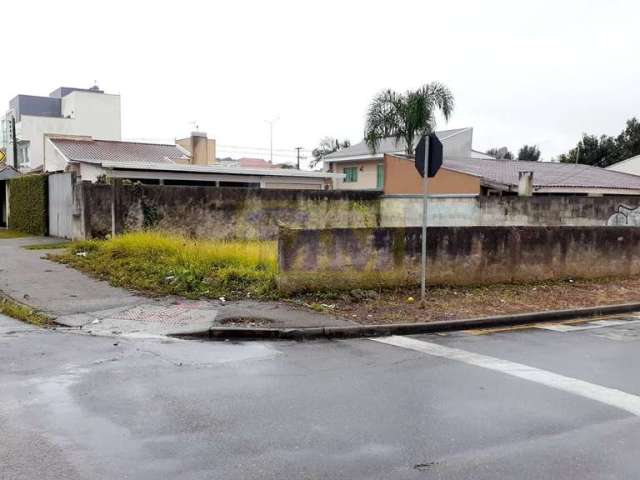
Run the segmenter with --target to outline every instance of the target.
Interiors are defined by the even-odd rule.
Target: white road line
[[[488,369],[537,383],[597,401],[626,411],[640,417],[640,397],[615,389],[605,387],[522,364],[517,363],[467,351],[400,336],[390,336],[392,337],[371,338],[371,340],[381,343],[416,351],[439,357],[445,358]]]
[[[640,323],[640,320],[598,320],[579,325],[563,324],[541,324],[535,325],[535,328],[565,333],[568,332],[590,330],[609,327],[634,324]]]

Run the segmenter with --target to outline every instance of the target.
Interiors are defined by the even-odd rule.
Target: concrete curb
[[[339,327],[275,328],[213,327],[207,331],[176,335],[171,335],[183,338],[191,338],[196,337],[222,340],[227,339],[240,339],[301,340],[348,338],[419,334],[507,326],[512,326],[572,319],[576,318],[625,313],[635,311],[640,311],[640,303],[621,304],[563,310],[559,310],[456,320],[424,323],[377,325],[362,325]]]

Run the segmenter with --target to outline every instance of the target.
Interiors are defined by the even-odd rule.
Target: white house
[[[7,164],[14,165],[14,148],[17,155],[17,168],[24,172],[43,168],[45,139],[46,135],[81,135],[103,140],[121,140],[121,106],[120,95],[107,94],[95,86],[89,89],[83,89],[68,87],[60,87],[46,96],[18,95],[10,101],[7,113],[0,121],[0,147],[7,152]],[[15,124],[15,134],[13,129]]]

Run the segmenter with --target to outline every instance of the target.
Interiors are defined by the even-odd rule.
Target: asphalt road
[[[0,321],[0,479],[409,479],[619,479],[640,477],[640,349],[640,324],[588,325],[589,329],[555,330],[532,329],[300,343],[224,343],[153,339],[118,339],[36,329],[3,317]]]

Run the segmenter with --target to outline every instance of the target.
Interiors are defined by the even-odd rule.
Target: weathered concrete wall
[[[379,225],[379,193],[370,192],[304,191],[243,189],[206,187],[173,186],[124,185],[117,191],[115,215],[117,233],[152,228],[183,233],[194,237],[228,239],[235,238],[258,239],[276,239],[280,226],[309,229],[373,227]],[[114,193],[111,186],[84,184],[85,212],[85,230],[87,238],[103,236],[111,232],[111,203]]]
[[[117,231],[129,231],[148,227],[161,228],[200,237],[217,238],[276,238],[279,225],[295,228],[398,227],[413,227],[421,225],[422,197],[418,195],[394,195],[380,196],[378,192],[253,190],[196,186],[157,186],[130,185],[122,187],[116,211]],[[429,226],[589,226],[622,225],[640,226],[640,197],[581,197],[577,196],[487,197],[458,195],[454,196],[433,196],[429,203]],[[77,221],[78,238],[102,237],[112,232],[111,205],[113,194],[111,186],[82,182],[82,211],[81,222]]]
[[[567,196],[541,196],[527,197],[507,196],[503,197],[491,196],[438,196],[429,198],[428,221],[430,226],[562,226],[590,226],[621,225],[640,226],[640,197],[621,197],[617,196],[597,197]],[[387,227],[404,227],[421,226],[422,216],[422,197],[418,195],[404,195],[400,196],[384,196],[381,201],[380,225]]]
[[[430,284],[452,284],[459,285],[519,282],[570,277],[593,278],[607,276],[625,276],[640,273],[640,228],[616,227],[435,227],[428,230],[428,279]],[[317,288],[344,289],[418,284],[420,276],[421,228],[367,228],[363,229],[339,229],[320,231],[283,229],[279,239],[280,287],[285,291],[303,291]]]

